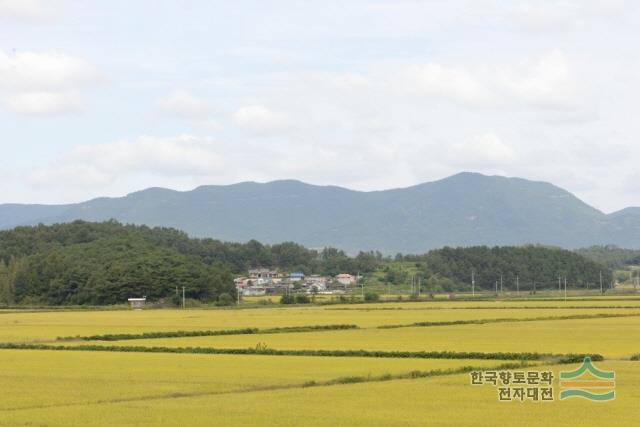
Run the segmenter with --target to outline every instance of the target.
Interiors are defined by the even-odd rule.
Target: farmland
[[[541,299],[400,302],[233,309],[191,309],[23,311],[0,311],[0,383],[0,425],[223,425],[393,425],[450,424],[455,413],[455,424],[486,425],[521,423],[602,425],[607,424],[632,425],[640,392],[640,362],[630,360],[640,351],[640,300],[630,295],[609,298]],[[595,403],[580,399],[551,402],[500,403],[494,389],[469,386],[470,369],[529,369],[558,371],[578,367],[576,360],[558,365],[569,353],[603,357],[597,367],[617,372],[617,397],[613,402]]]

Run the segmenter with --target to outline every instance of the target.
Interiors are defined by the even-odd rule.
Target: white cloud
[[[60,7],[60,1],[56,0],[0,0],[0,20],[6,20],[12,22],[18,21],[35,22],[41,22],[51,20],[56,14],[56,9]]]
[[[74,175],[112,184],[76,193],[85,196],[121,194],[150,185],[182,186],[256,179],[294,178],[361,189],[376,189],[408,185],[443,177],[466,169],[548,180],[575,191],[589,190],[588,197],[612,208],[639,197],[631,186],[625,188],[626,199],[619,198],[615,185],[638,168],[640,126],[634,116],[640,109],[640,64],[634,43],[638,36],[638,2],[618,0],[453,0],[446,2],[395,0],[343,2],[278,2],[246,10],[205,2],[186,8],[169,1],[159,9],[146,0],[128,4],[132,16],[158,9],[146,32],[106,2],[77,2],[65,9],[65,24],[36,28],[23,24],[14,9],[32,2],[21,0],[12,2],[14,18],[0,20],[0,35],[6,49],[14,46],[33,51],[13,54],[0,50],[0,104],[8,110],[36,113],[76,111],[91,101],[88,93],[100,77],[88,59],[96,57],[115,83],[108,91],[95,91],[101,111],[89,111],[74,120],[53,121],[26,128],[24,122],[0,110],[6,159],[0,168],[15,168],[10,188],[1,192],[6,200],[43,201],[70,200],[71,187],[84,185]],[[224,142],[214,148],[201,147],[205,159],[212,152],[226,160],[219,173],[203,174],[208,169],[188,158],[183,162],[194,167],[179,171],[160,158],[158,169],[141,159],[122,170],[90,159],[101,156],[128,164],[113,151],[140,153],[137,134],[153,132],[183,132],[194,127],[205,135],[215,133]],[[68,173],[57,191],[27,187],[18,173],[32,168],[36,151],[51,175]],[[54,162],[51,158],[70,144],[90,143],[110,134],[133,136],[127,143],[85,156],[70,153]],[[155,100],[152,119],[136,115],[149,108],[148,99]],[[276,136],[267,144],[251,136]],[[32,4],[59,5],[53,0],[43,0]],[[38,49],[64,49],[57,53]],[[185,159],[182,149],[174,156]],[[615,150],[615,143],[629,150]]]
[[[6,102],[8,107],[16,113],[33,115],[46,114],[54,114],[81,111],[83,107],[83,103],[80,96],[76,91],[59,93],[53,92],[33,92],[21,93],[9,96]]]
[[[31,185],[40,187],[77,186],[78,181],[82,181],[82,186],[100,187],[124,178],[136,175],[179,176],[215,175],[223,166],[222,158],[216,151],[216,146],[210,139],[187,135],[165,138],[149,136],[141,136],[133,140],[126,140],[103,144],[81,145],[74,148],[71,152],[59,159],[53,164],[33,170],[28,179]]]
[[[35,52],[29,51],[14,53],[7,53],[0,50],[0,86],[6,90],[17,91],[56,90],[69,90],[94,84],[100,77],[98,71],[84,59],[56,52]]]
[[[289,129],[290,125],[290,120],[287,114],[269,109],[263,105],[250,105],[238,109],[233,115],[233,119],[238,126],[248,129],[259,136],[271,136],[279,134]]]
[[[60,53],[44,52],[20,52],[13,55],[0,50],[0,94],[4,93],[6,98],[5,103],[13,111],[25,114],[53,114],[77,111],[83,107],[82,97],[80,91],[97,83],[100,79],[100,75],[96,68],[83,59]]]
[[[508,68],[501,73],[499,82],[506,89],[505,93],[524,103],[534,106],[556,108],[568,108],[573,107],[577,96],[576,81],[577,77],[572,75],[568,62],[564,53],[559,50],[553,50],[542,57],[534,60],[526,60],[516,66]]]
[[[435,96],[447,98],[462,104],[472,106],[484,105],[494,102],[495,95],[490,87],[475,76],[470,72],[466,70],[435,63],[412,65],[401,68],[393,78],[402,89],[410,93],[415,93],[422,96]]]
[[[84,190],[104,187],[114,182],[115,176],[110,173],[101,170],[93,165],[87,164],[73,164],[72,163],[48,167],[34,169],[27,177],[27,181],[32,187],[43,188],[58,188],[65,187],[73,189],[74,193],[80,189]]]
[[[160,113],[168,116],[186,119],[203,119],[211,114],[211,107],[207,101],[195,97],[186,91],[181,90],[177,90],[167,97],[159,99],[157,103],[157,108]]]
[[[448,152],[448,163],[454,165],[458,165],[462,167],[477,169],[498,167],[511,165],[517,160],[517,156],[514,150],[496,135],[492,133],[477,135],[462,143],[454,144]]]
[[[592,27],[599,21],[606,21],[619,18],[630,13],[637,6],[634,2],[626,0],[547,0],[543,1],[535,0],[513,0],[503,3],[492,0],[475,0],[467,5],[463,14],[475,24],[479,21],[490,25],[495,28],[509,28],[518,31],[526,30],[542,34],[554,34],[578,30],[588,26]]]
[[[527,57],[518,61],[498,63],[489,65],[469,63],[463,66],[457,66],[433,62],[422,64],[398,64],[385,70],[382,79],[388,79],[390,87],[398,89],[401,93],[430,98],[436,97],[449,100],[460,105],[473,108],[548,108],[565,109],[577,106],[577,78],[574,74],[564,53],[556,49],[534,57]]]

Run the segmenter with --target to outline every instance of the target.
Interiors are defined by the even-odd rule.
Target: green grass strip
[[[316,332],[321,331],[340,330],[357,329],[358,325],[342,324],[334,324],[330,325],[317,325],[293,327],[280,327],[260,329],[258,328],[250,328],[226,330],[218,330],[170,331],[148,332],[137,334],[108,334],[87,336],[63,337],[58,337],[56,341],[113,341],[168,338],[190,337],[211,336],[234,335],[259,334],[293,333]]]
[[[589,319],[610,318],[633,317],[639,317],[640,313],[619,314],[607,313],[599,313],[597,314],[586,314],[559,316],[550,316],[526,318],[506,318],[484,319],[461,320],[447,321],[433,321],[417,322],[409,324],[383,325],[377,327],[380,329],[390,329],[412,327],[434,327],[441,326],[464,325],[474,325],[496,323],[526,322],[539,321],[555,321],[566,320]]]
[[[539,360],[554,361],[558,363],[574,363],[582,360],[587,356],[596,361],[602,361],[604,356],[597,354],[559,354],[528,352],[522,353],[496,352],[492,353],[474,352],[422,351],[415,352],[407,351],[342,350],[299,350],[273,349],[261,344],[253,348],[222,348],[200,347],[161,347],[84,345],[72,346],[20,343],[0,343],[0,349],[27,350],[85,351],[119,352],[160,353],[196,354],[221,354],[244,355],[336,357],[402,358],[439,359],[468,359],[491,360],[509,360],[530,361]]]
[[[302,384],[302,387],[329,386],[343,384],[354,384],[372,382],[380,382],[393,380],[426,378],[431,377],[466,373],[477,370],[510,370],[523,368],[532,366],[526,362],[513,362],[511,363],[504,363],[491,368],[485,367],[480,368],[471,366],[464,366],[456,368],[440,369],[425,371],[416,370],[398,374],[386,374],[375,376],[355,376],[341,377],[325,381],[309,381]]]

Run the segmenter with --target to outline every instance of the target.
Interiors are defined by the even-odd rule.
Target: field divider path
[[[382,358],[454,359],[503,360],[528,361],[544,361],[556,363],[573,363],[580,362],[587,356],[596,361],[605,360],[601,354],[561,354],[526,352],[521,353],[513,352],[497,352],[493,353],[475,352],[427,351],[384,351],[362,350],[302,350],[272,349],[260,344],[255,347],[243,348],[182,347],[113,346],[91,345],[82,345],[72,346],[20,343],[0,343],[0,350],[41,350],[74,351],[125,352],[152,353],[199,354],[263,355],[268,356],[299,356],[322,357],[359,357]]]
[[[331,324],[329,325],[320,325],[266,328],[250,328],[223,330],[197,330],[187,331],[183,330],[173,331],[146,332],[138,334],[107,334],[87,336],[81,336],[59,337],[54,341],[117,341],[147,339],[173,338],[190,337],[215,336],[261,334],[292,333],[299,333],[358,329],[358,325],[348,324]]]
[[[444,326],[467,325],[476,325],[496,323],[507,323],[524,322],[547,321],[580,320],[589,319],[612,318],[635,317],[640,317],[640,313],[599,313],[597,314],[586,314],[559,316],[546,316],[527,318],[506,318],[484,319],[457,320],[449,321],[434,321],[416,322],[408,324],[384,325],[376,327],[379,329],[390,329],[414,327],[433,327]]]

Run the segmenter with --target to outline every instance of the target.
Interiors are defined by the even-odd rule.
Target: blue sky
[[[0,202],[74,202],[98,196],[118,196],[154,185],[184,190],[200,185],[292,178],[318,184],[332,184],[365,190],[392,188],[438,179],[465,170],[551,181],[607,212],[639,203],[640,128],[636,119],[640,105],[640,60],[637,53],[639,12],[634,1],[417,1],[148,1],[0,0]]]

